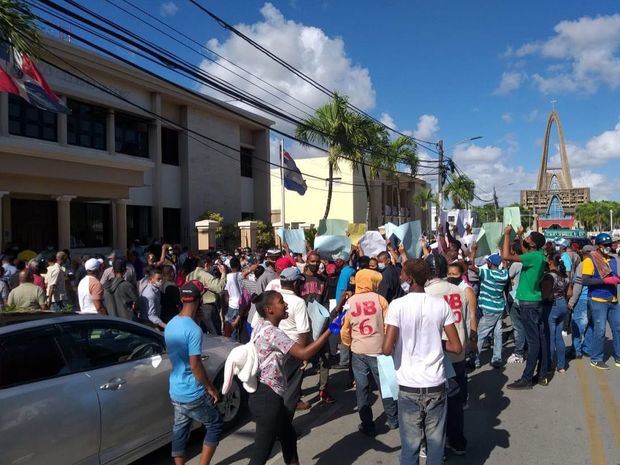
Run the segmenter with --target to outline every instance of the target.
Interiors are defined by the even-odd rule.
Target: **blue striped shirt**
[[[498,313],[503,312],[506,304],[505,299],[504,290],[509,279],[509,274],[507,269],[489,269],[479,268],[480,284],[480,291],[478,299],[478,307],[484,312]]]

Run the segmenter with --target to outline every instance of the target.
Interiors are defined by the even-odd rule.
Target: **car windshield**
[[[64,315],[76,314],[65,312],[61,313],[48,311],[40,311],[38,312],[0,312],[0,327],[21,323],[42,320],[42,319],[58,317]]]

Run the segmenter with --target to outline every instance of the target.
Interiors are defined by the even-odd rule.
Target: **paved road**
[[[604,372],[591,368],[588,359],[571,362],[567,374],[557,374],[548,387],[537,386],[531,391],[511,391],[504,389],[507,383],[519,377],[523,365],[509,365],[503,370],[494,370],[487,365],[469,375],[470,407],[466,412],[466,435],[470,441],[466,457],[449,456],[447,464],[464,465],[490,464],[495,465],[620,465],[620,368],[614,367],[611,359],[611,370]],[[383,416],[379,418],[377,427],[379,435],[373,440],[356,431],[359,420],[355,407],[355,394],[353,389],[345,390],[347,375],[344,371],[334,371],[331,377],[332,392],[339,402],[331,406],[315,404],[310,411],[299,414],[294,422],[301,435],[298,445],[301,464],[334,465],[360,464],[364,465],[397,464],[400,447],[398,431],[388,431]],[[216,453],[214,463],[220,465],[247,465],[252,449],[254,426],[253,422],[246,422],[223,439]],[[161,465],[170,463],[169,445],[138,461],[134,465]],[[192,437],[188,457],[192,457],[188,464],[197,465],[202,436],[197,432]],[[316,375],[304,380],[305,399],[316,403]],[[275,453],[268,464],[282,464],[281,454]],[[376,417],[381,414],[381,404],[378,400],[373,407]],[[504,352],[506,358],[511,351],[509,345]]]

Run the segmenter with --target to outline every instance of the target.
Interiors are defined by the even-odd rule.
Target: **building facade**
[[[45,44],[56,56],[44,57],[54,65],[39,61],[38,67],[54,91],[72,111],[68,115],[45,112],[12,95],[0,94],[0,249],[10,243],[37,251],[49,246],[74,250],[96,250],[123,249],[135,239],[160,240],[196,247],[195,221],[206,211],[218,211],[231,223],[246,219],[268,220],[270,215],[269,192],[269,128],[271,121],[190,90],[66,42],[45,38]],[[123,98],[111,95],[74,76],[70,72],[97,82]]]
[[[415,220],[421,220],[423,230],[428,230],[430,214],[430,206],[424,209],[413,202],[414,195],[428,185],[425,181],[403,174],[396,175],[384,171],[379,173],[378,178],[369,180],[371,199],[371,208],[369,213],[368,224],[370,229],[375,229],[388,222],[400,224]],[[308,187],[303,196],[293,191],[285,190],[285,222],[293,227],[302,224],[311,224],[318,225],[319,220],[323,218],[328,192],[328,168],[327,157],[315,157],[309,158],[295,159],[295,163],[302,173]],[[351,223],[366,223],[367,197],[363,179],[358,169],[354,171],[348,163],[344,162],[339,164],[339,171],[334,173],[333,190],[329,218],[348,220]],[[271,217],[274,224],[281,223],[281,185],[280,170],[276,168],[271,170]]]
[[[574,214],[577,206],[590,200],[590,187],[573,187],[571,173],[565,146],[563,129],[558,114],[553,110],[549,115],[547,123],[539,172],[537,186],[535,190],[526,190],[521,192],[521,205],[524,209],[533,211],[537,220],[538,228],[545,229],[553,227],[558,228],[572,228],[574,224]],[[560,153],[560,167],[550,167],[548,161],[549,142],[551,129],[554,122],[557,128]]]

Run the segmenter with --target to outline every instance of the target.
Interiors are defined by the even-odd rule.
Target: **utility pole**
[[[609,212],[610,214],[610,232],[613,234],[614,227],[613,222],[613,211],[611,208]]]
[[[443,209],[443,190],[444,174],[443,159],[444,155],[443,144],[443,140],[439,140],[437,143],[438,153],[438,201],[437,222],[439,225],[439,218],[441,217],[441,213]]]
[[[498,199],[495,186],[493,186],[493,198],[494,206],[495,218],[495,222],[498,222],[498,213],[497,211],[499,207],[498,203]]]

